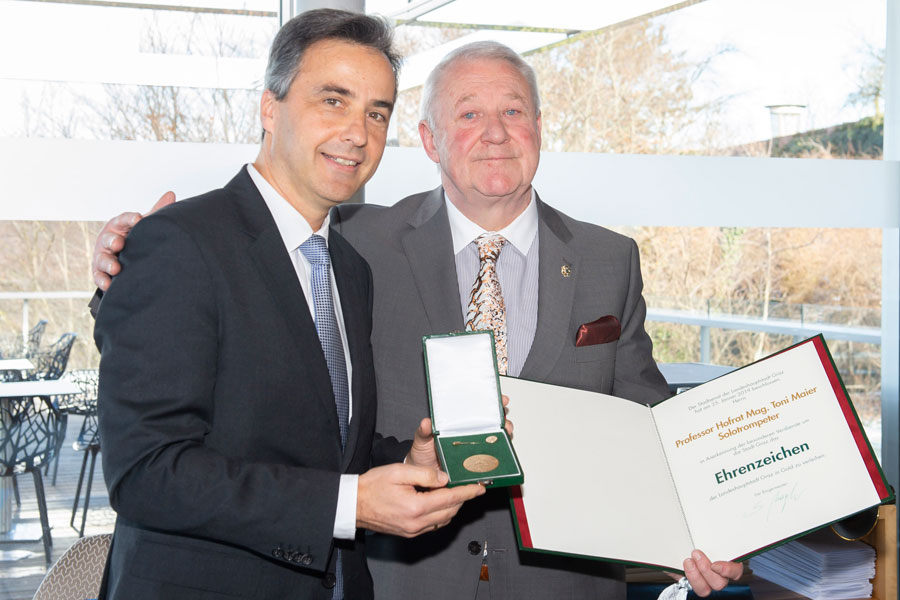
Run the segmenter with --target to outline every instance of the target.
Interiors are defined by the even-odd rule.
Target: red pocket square
[[[578,329],[575,342],[576,347],[581,347],[612,342],[619,339],[621,332],[621,328],[619,320],[614,315],[607,315],[589,323],[582,324]]]

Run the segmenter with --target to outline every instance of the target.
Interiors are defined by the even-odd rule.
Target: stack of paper
[[[817,535],[788,543],[752,558],[749,563],[754,575],[814,600],[839,600],[871,598],[873,588],[870,579],[875,578],[875,562],[876,554],[874,548],[862,542],[841,540],[827,531],[827,536]]]

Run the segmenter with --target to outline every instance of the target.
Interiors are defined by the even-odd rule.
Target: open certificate
[[[515,424],[515,445],[526,478],[521,490],[512,493],[521,548],[679,570],[694,548],[704,550],[711,560],[739,560],[893,498],[821,336],[816,337],[650,407],[610,396],[511,378],[501,377],[502,392],[510,397],[509,417]]]

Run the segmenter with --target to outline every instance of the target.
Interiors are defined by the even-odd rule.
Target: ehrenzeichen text
[[[809,450],[809,443],[803,443],[788,449],[782,446],[778,452],[770,451],[768,456],[749,463],[734,469],[729,470],[723,469],[715,474],[717,484],[721,484],[757,469],[765,467],[786,459]]]

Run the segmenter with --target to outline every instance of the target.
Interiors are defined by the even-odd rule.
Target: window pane
[[[0,52],[18,58],[1,63],[0,82],[5,90],[0,99],[0,136],[18,137],[247,143],[258,139],[257,104],[269,44],[277,29],[277,2],[267,0],[250,7],[229,7],[227,1],[208,7],[129,8],[127,2],[103,6],[34,2],[4,2],[0,7]]]
[[[231,0],[137,3],[115,1],[82,3],[0,1],[0,69],[0,137],[101,140],[256,143],[259,139],[258,101],[269,45],[279,25],[276,0]],[[95,237],[102,224],[97,222],[0,221],[0,238],[4,246],[0,306],[0,353],[20,338],[24,322],[26,330],[42,319],[49,320],[42,342],[50,344],[66,331],[79,334],[69,361],[70,368],[96,367],[98,356],[91,337],[93,323],[85,306],[94,287],[89,263]],[[170,185],[165,172],[159,172],[159,189],[128,189],[136,204],[130,210],[143,210]],[[73,199],[96,195],[99,186],[88,175],[70,182]],[[98,175],[121,166],[112,161],[96,165]],[[59,174],[53,163],[42,165],[49,178]],[[24,292],[51,297],[11,297]],[[58,198],[41,198],[41,202],[59,202]],[[51,296],[67,291],[65,298]]]
[[[527,9],[511,1],[492,2],[492,11],[477,10],[476,0],[458,0],[442,8],[398,29],[410,58],[400,101],[411,106],[399,115],[399,144],[415,145],[418,91],[427,69],[452,47],[451,39],[496,39],[524,54],[538,73],[543,100],[544,150],[555,151],[753,156],[880,158],[882,145],[882,94],[884,63],[885,0],[844,1],[840,0],[709,0],[693,3],[598,3],[588,9],[583,2],[564,0]],[[375,3],[388,13],[402,9],[402,3],[383,0]],[[627,5],[631,11],[609,12]],[[445,49],[428,52],[437,45]]]
[[[654,355],[658,362],[699,362],[740,367],[823,331],[839,372],[876,452],[881,455],[881,231],[876,229],[840,229],[639,227],[620,229],[637,240],[641,250],[644,292],[648,307],[648,330],[654,342]],[[795,332],[802,327],[802,336]]]

